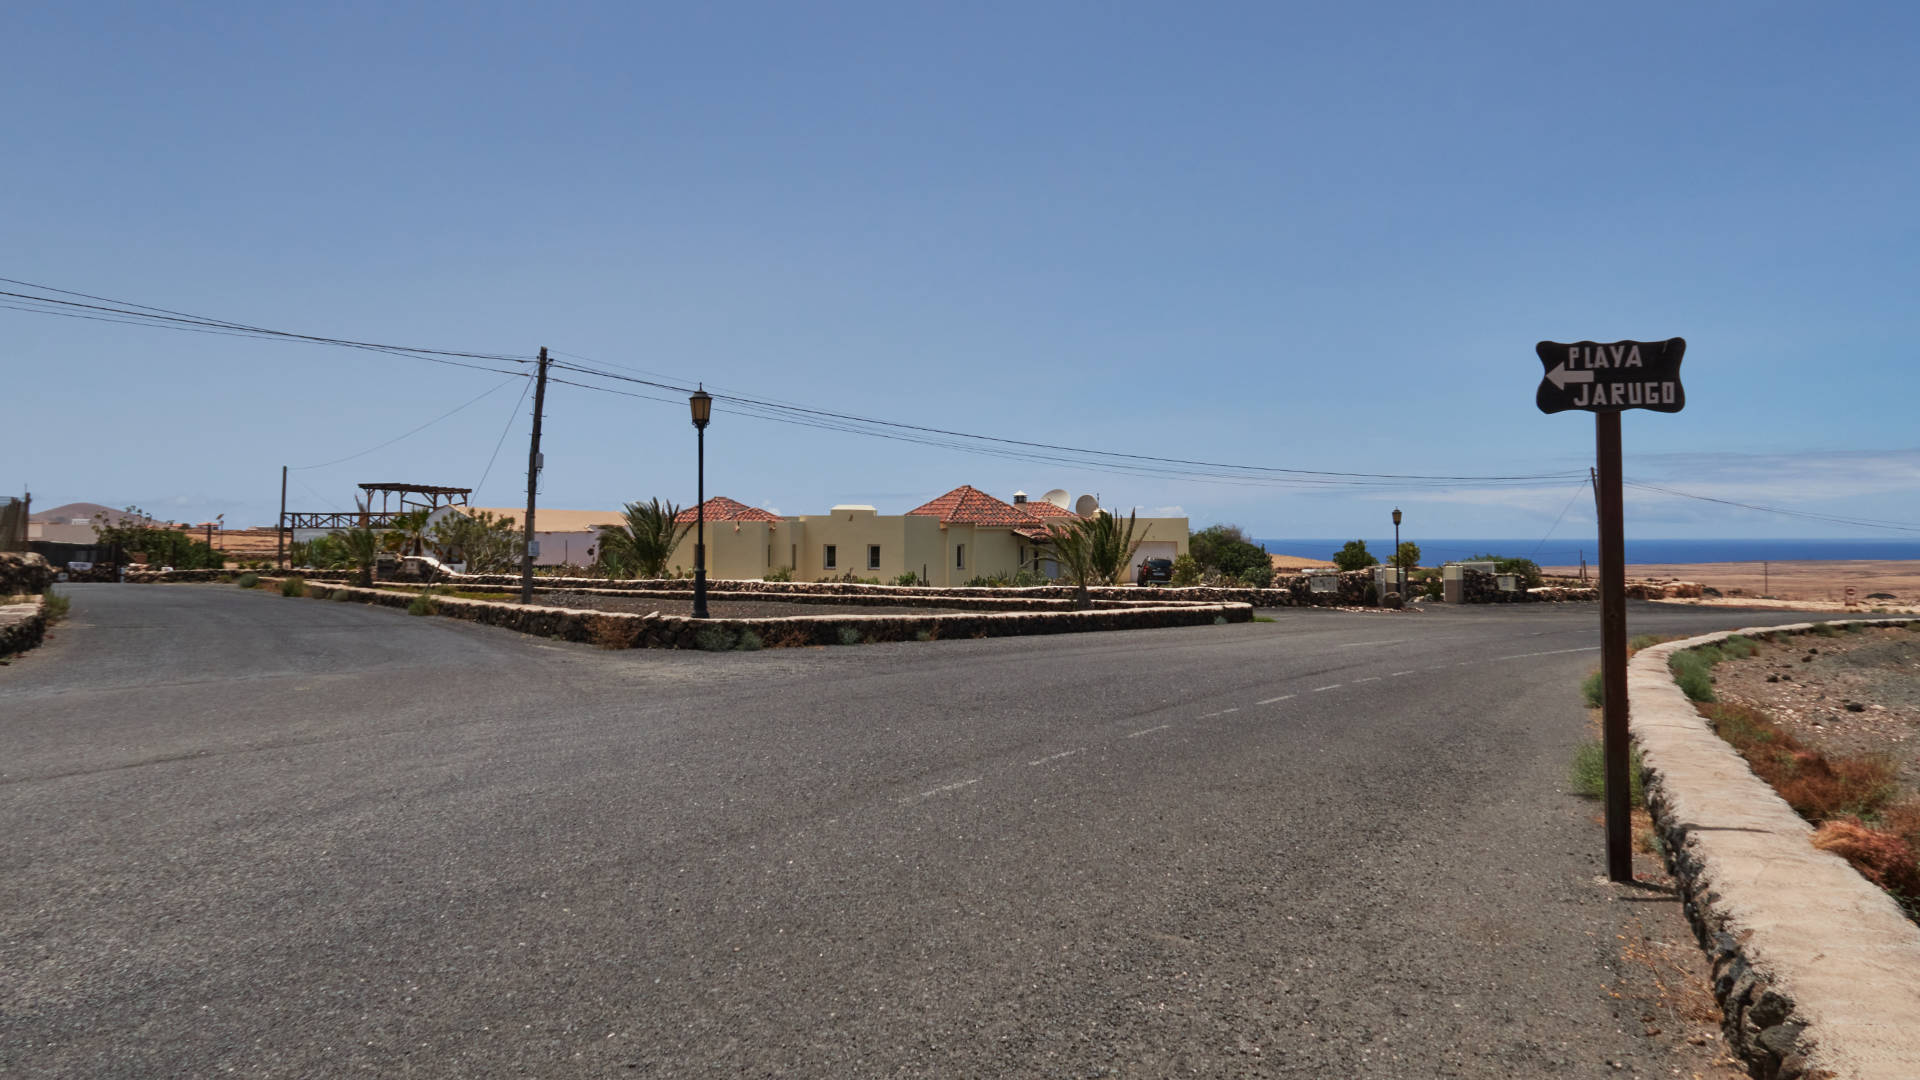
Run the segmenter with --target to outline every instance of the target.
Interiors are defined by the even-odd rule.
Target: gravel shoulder
[[[1715,693],[1723,699],[1761,708],[1809,745],[1828,755],[1887,754],[1896,760],[1904,784],[1920,788],[1920,634],[1903,629],[1870,628],[1829,637],[1803,636],[1758,643],[1758,651],[1750,659],[1724,661],[1715,668]]]

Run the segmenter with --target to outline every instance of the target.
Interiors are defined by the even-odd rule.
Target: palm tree
[[[358,570],[358,582],[361,587],[370,587],[373,582],[373,573],[381,548],[379,536],[372,529],[358,527],[346,530],[335,530],[328,535],[344,548],[348,564]]]
[[[1124,577],[1145,535],[1145,531],[1135,538],[1135,514],[1131,512],[1123,527],[1111,513],[1101,510],[1088,517],[1076,519],[1064,525],[1048,523],[1052,550],[1047,557],[1056,562],[1064,576],[1075,585],[1077,606],[1083,609],[1091,607],[1087,591],[1089,584],[1113,584]]]
[[[692,527],[691,523],[679,524],[675,520],[683,510],[669,501],[664,503],[657,497],[645,503],[635,502],[626,504],[621,523],[599,526],[599,562],[610,576],[652,578],[662,577],[674,550]]]
[[[382,545],[385,550],[400,556],[421,554],[424,550],[427,538],[427,522],[432,510],[423,507],[397,515],[392,519],[387,531],[382,534]]]

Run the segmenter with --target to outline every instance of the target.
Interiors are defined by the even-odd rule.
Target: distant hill
[[[117,524],[124,518],[129,517],[124,510],[90,502],[76,502],[33,513],[29,518],[30,523],[53,524],[70,524],[74,518],[85,518],[96,524],[103,522]]]

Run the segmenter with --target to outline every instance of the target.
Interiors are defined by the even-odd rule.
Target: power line
[[[1754,504],[1696,494],[1631,480],[1625,480],[1628,486],[1657,492],[1671,496],[1696,500],[1749,510],[1854,527],[1873,528],[1894,531],[1920,533],[1920,523],[1900,522],[1849,517]]]
[[[473,489],[476,494],[483,488],[499,452],[517,417],[519,407],[524,401],[533,384],[533,380],[528,380],[523,386],[523,391],[512,410],[480,479]]]
[[[331,461],[306,466],[288,467],[293,471],[303,471],[337,465],[363,456],[403,440],[456,414],[501,389],[512,381],[523,376],[515,375],[449,411],[400,435],[362,451]]]

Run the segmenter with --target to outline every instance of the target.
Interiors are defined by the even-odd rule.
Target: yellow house
[[[1023,568],[1053,577],[1057,570],[1047,561],[1048,523],[1078,518],[1074,511],[1046,502],[1029,502],[1019,493],[1011,504],[970,486],[962,486],[901,515],[880,515],[872,505],[839,505],[822,514],[782,517],[719,496],[706,503],[707,571],[713,579],[761,579],[776,569],[789,569],[795,581],[820,581],[851,577],[891,582],[910,572],[931,585],[960,585],[979,577],[1008,577]],[[1135,538],[1145,537],[1134,560],[1177,557],[1188,550],[1188,523],[1186,518],[1139,518]],[[691,529],[675,550],[671,565],[689,570],[693,568],[695,537]],[[693,522],[697,511],[688,509],[675,520]]]

